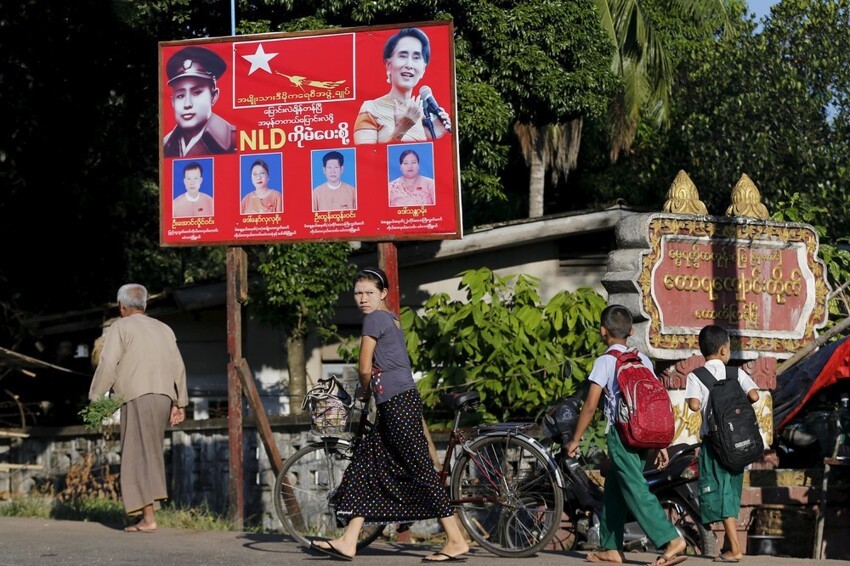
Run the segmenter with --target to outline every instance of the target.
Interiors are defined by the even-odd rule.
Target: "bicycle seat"
[[[449,393],[441,394],[440,397],[442,404],[454,410],[458,410],[468,412],[475,411],[479,405],[480,399],[480,395],[478,391],[467,391],[469,392],[457,393]]]

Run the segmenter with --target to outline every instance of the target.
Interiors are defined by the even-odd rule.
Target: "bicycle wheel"
[[[550,456],[533,439],[504,434],[482,436],[474,440],[455,462],[451,474],[451,496],[461,522],[473,540],[488,551],[502,557],[528,557],[543,549],[551,540],[559,527],[563,508],[563,492],[557,481],[556,470]]]
[[[274,510],[285,531],[300,544],[309,547],[312,539],[321,538],[332,539],[342,535],[344,528],[337,522],[333,499],[344,472],[351,460],[351,446],[348,440],[329,438],[303,447],[285,461],[273,487]],[[363,527],[357,549],[370,545],[383,532],[384,526],[372,525]]]

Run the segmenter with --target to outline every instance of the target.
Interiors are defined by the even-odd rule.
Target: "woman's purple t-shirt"
[[[397,317],[388,311],[378,310],[364,316],[361,335],[375,338],[377,343],[373,357],[373,364],[381,369],[380,379],[373,379],[372,392],[377,404],[385,402],[394,396],[416,387],[413,379],[410,361],[407,351],[403,332],[395,323]]]

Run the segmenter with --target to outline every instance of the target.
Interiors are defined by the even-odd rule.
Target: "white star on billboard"
[[[261,69],[271,74],[271,70],[268,62],[279,54],[277,53],[265,53],[262,44],[258,44],[255,54],[251,55],[243,55],[242,57],[251,63],[251,67],[247,74],[250,75],[256,70]]]

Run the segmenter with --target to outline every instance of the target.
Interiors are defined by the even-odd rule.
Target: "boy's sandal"
[[[594,563],[613,564],[620,564],[623,562],[619,561],[609,560],[600,554],[596,552],[592,552],[586,556],[586,562]]]
[[[655,561],[651,563],[647,563],[647,566],[671,566],[682,563],[687,560],[687,557],[680,555],[671,557],[661,554]]]

